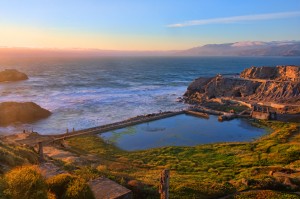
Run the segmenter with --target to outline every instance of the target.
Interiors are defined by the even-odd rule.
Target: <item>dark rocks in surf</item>
[[[24,73],[18,71],[14,69],[7,69],[3,71],[0,71],[0,82],[11,82],[16,81],[27,80],[28,78],[28,76]]]
[[[4,103],[0,103],[0,125],[2,126],[6,126],[15,123],[30,123],[49,117],[51,114],[51,112],[47,110],[32,102],[2,102]]]

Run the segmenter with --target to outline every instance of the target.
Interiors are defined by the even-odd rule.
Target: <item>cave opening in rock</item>
[[[237,91],[234,91],[233,96],[236,97],[242,97],[241,92],[239,90],[235,90]]]

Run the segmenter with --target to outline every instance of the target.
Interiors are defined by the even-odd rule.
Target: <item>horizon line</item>
[[[188,47],[190,48],[180,49],[160,50],[125,50],[111,49],[91,48],[85,48],[75,47],[69,48],[49,47],[40,47],[12,46],[0,46],[0,49],[18,49],[39,50],[53,50],[62,51],[66,50],[66,51],[70,50],[75,51],[97,51],[124,52],[173,52],[187,50],[196,47],[202,47],[206,45],[217,44],[215,45],[222,44],[231,44],[243,42],[262,42],[266,43],[277,42],[300,42],[300,40],[294,40],[296,39],[292,40],[274,40],[270,41],[254,40],[244,40],[232,42],[211,43],[207,43],[202,45],[194,46]]]

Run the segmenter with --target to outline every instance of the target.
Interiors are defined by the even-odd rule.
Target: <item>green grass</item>
[[[131,152],[122,151],[114,146],[106,143],[97,136],[86,136],[73,138],[68,141],[73,150],[81,154],[93,153],[102,159],[99,171],[103,174],[116,180],[125,179],[130,180],[134,179],[139,181],[155,190],[157,189],[159,176],[162,169],[167,168],[171,169],[170,188],[170,198],[213,198],[226,195],[238,191],[256,189],[281,189],[286,191],[285,187],[278,185],[273,177],[268,175],[272,165],[279,168],[285,167],[290,168],[299,168],[300,164],[300,145],[299,124],[267,121],[263,121],[253,124],[261,127],[272,129],[269,134],[254,142],[240,143],[209,144],[192,147],[167,147]],[[247,187],[240,181],[245,178],[250,182]]]
[[[263,190],[261,191],[251,191],[243,193],[238,194],[229,198],[230,199],[247,199],[251,198],[262,199],[299,199],[299,195],[288,193],[284,193],[275,191],[267,190]]]
[[[86,166],[77,168],[76,164],[69,168],[71,172],[85,181],[95,178],[101,174],[116,181],[134,191],[134,198],[158,198],[158,189],[160,172],[165,168],[171,169],[170,188],[170,198],[215,198],[232,194],[232,198],[253,198],[257,192],[250,190],[277,190],[277,192],[273,191],[263,191],[259,192],[262,199],[266,196],[277,198],[297,198],[298,196],[287,192],[300,191],[283,185],[272,176],[268,175],[270,171],[280,171],[284,168],[287,169],[299,169],[300,165],[300,140],[299,123],[286,123],[270,121],[261,121],[253,123],[255,126],[267,129],[269,133],[256,141],[251,142],[211,144],[201,145],[193,147],[166,147],[139,151],[129,152],[121,150],[113,145],[105,143],[99,136],[88,136],[76,137],[68,140],[69,150],[80,155],[95,154],[99,159],[98,164],[93,163],[93,167]],[[37,155],[33,150],[22,146],[18,146],[7,144],[0,142],[0,171],[4,172],[11,168],[20,165],[37,163]],[[0,177],[0,199],[3,185]],[[79,182],[73,186],[80,189],[77,185],[83,184]],[[233,194],[238,192],[242,193],[235,195]],[[295,182],[300,186],[299,182]]]
[[[0,175],[0,198],[3,199],[53,199],[57,198],[72,199],[94,199],[93,193],[87,183],[87,180],[82,177],[83,176],[80,172],[80,176],[72,174],[59,174],[55,176],[51,177],[46,180],[37,165],[26,165],[24,166],[16,167],[7,172],[2,178]]]
[[[32,149],[26,148],[28,147],[12,144],[8,144],[1,141],[0,142],[0,175],[2,174],[11,168],[22,165],[27,164],[36,164],[38,161],[38,156],[36,152]]]

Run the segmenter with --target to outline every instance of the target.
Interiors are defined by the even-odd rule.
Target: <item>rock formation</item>
[[[189,103],[200,103],[208,101],[214,98],[228,98],[248,102],[261,102],[259,101],[274,103],[293,104],[300,105],[300,66],[278,66],[276,67],[252,67],[244,70],[241,74],[239,78],[227,76],[218,75],[212,78],[199,78],[193,81],[189,86],[185,94],[185,101]]]
[[[2,102],[4,103],[0,103],[0,125],[4,126],[15,123],[19,122],[24,123],[30,123],[47,117],[51,115],[51,112],[47,110],[42,108],[38,105],[32,102],[26,102],[22,103],[16,102]]]
[[[3,71],[0,71],[0,82],[14,81],[27,80],[28,78],[29,77],[25,74],[18,71],[14,69],[7,69]]]
[[[252,67],[243,71],[240,76],[243,78],[252,79],[264,79],[268,80],[287,81],[300,81],[300,67],[298,66],[279,66],[275,67]]]

